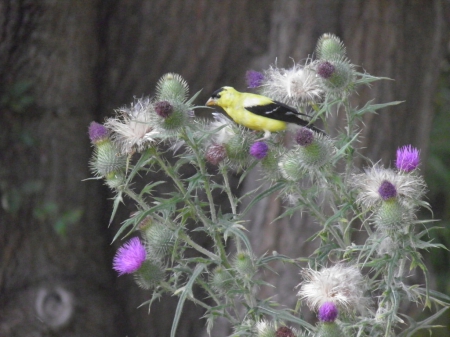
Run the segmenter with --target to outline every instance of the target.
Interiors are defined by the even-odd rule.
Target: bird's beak
[[[217,104],[216,100],[214,98],[210,98],[206,103],[206,106],[216,106]]]

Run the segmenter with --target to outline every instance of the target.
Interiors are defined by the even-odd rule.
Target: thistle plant
[[[419,170],[419,150],[409,145],[398,148],[395,168],[386,168],[367,159],[362,173],[355,165],[355,158],[364,158],[355,145],[360,135],[363,116],[400,102],[373,104],[369,102],[362,107],[353,106],[349,99],[359,87],[382,79],[357,70],[347,57],[344,44],[334,35],[326,34],[319,39],[314,58],[310,57],[303,63],[286,70],[273,65],[263,72],[247,71],[247,85],[258,93],[294,107],[314,121],[322,120],[325,133],[291,124],[286,130],[261,139],[262,132],[254,132],[236,124],[221,114],[213,112],[211,120],[195,117],[195,111],[206,107],[194,105],[198,93],[189,98],[187,82],[177,74],[165,74],[158,83],[153,97],[137,99],[128,106],[120,108],[103,125],[93,122],[88,130],[94,149],[90,165],[95,176],[104,180],[115,195],[111,222],[121,202],[134,203],[135,212],[125,220],[114,238],[127,240],[117,252],[112,265],[119,275],[132,274],[139,286],[149,290],[149,306],[165,292],[179,297],[171,333],[174,337],[184,304],[188,300],[204,308],[208,333],[219,316],[225,318],[233,328],[232,336],[282,337],[319,336],[409,336],[419,329],[433,327],[432,322],[449,307],[450,298],[428,288],[428,273],[420,251],[440,246],[425,239],[433,220],[419,220],[417,211],[430,208],[425,200],[426,186]],[[310,257],[289,257],[279,254],[256,256],[246,233],[245,213],[259,201],[273,193],[288,201],[283,217],[298,211],[308,212],[317,226],[317,233],[312,238],[318,247]],[[266,283],[261,271],[274,261],[294,264],[299,267],[298,289],[292,291],[299,299],[296,308],[286,308],[270,299],[258,298],[258,287]],[[249,194],[253,197],[245,210],[241,206],[241,198],[233,193],[229,175],[239,173],[244,178],[250,170],[260,170],[264,185]],[[400,311],[406,301],[437,309],[433,317],[417,322]],[[344,114],[347,123],[336,138],[330,138],[327,119],[338,112]],[[205,233],[213,243],[209,249],[195,242],[195,232]],[[154,190],[159,184],[172,184],[174,192],[154,197]],[[425,284],[408,284],[408,276],[417,270],[425,276]],[[301,311],[307,307],[317,314],[318,323],[304,321]],[[353,243],[353,229],[362,229],[366,236],[365,244]],[[215,194],[225,194],[229,205],[217,205]],[[186,164],[193,166],[197,172],[189,177],[182,170]],[[153,181],[157,171],[164,172],[164,181]],[[204,295],[196,298],[193,287],[201,288]],[[137,177],[146,180],[144,187],[134,183]],[[327,256],[333,251],[333,263]]]

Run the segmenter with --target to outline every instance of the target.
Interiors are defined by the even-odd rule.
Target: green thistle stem
[[[231,190],[231,186],[229,181],[227,167],[224,165],[220,165],[220,171],[223,177],[224,182],[225,186],[225,191],[228,197],[232,211],[233,215],[236,216],[237,214],[237,205],[235,201],[235,198]],[[242,251],[242,244],[241,242],[237,237],[235,241],[236,243],[236,247],[238,252]]]
[[[202,222],[206,227],[209,227],[210,223],[208,218],[204,215],[203,210],[194,203],[188,195],[183,183],[179,177],[178,177],[173,168],[170,164],[166,164],[166,162],[159,154],[155,148],[152,152],[153,157],[157,162],[163,170],[172,180],[175,184],[181,194],[183,195],[184,199],[193,211],[194,213],[198,214],[198,215]]]
[[[133,191],[130,188],[126,187],[123,190],[124,193],[129,197],[139,204],[143,210],[148,210],[150,207]]]
[[[210,186],[210,181],[209,176],[206,169],[206,165],[204,160],[200,154],[197,145],[191,141],[191,139],[187,135],[184,129],[181,138],[190,146],[194,153],[198,167],[199,168],[203,178],[204,188],[205,193],[206,193],[210,208],[211,218],[212,222],[215,223],[217,222],[217,217],[216,213],[214,200],[212,194]]]
[[[219,256],[211,252],[194,242],[185,232],[181,231],[180,230],[178,237],[188,244],[191,247],[195,249],[201,253],[207,256],[214,261],[219,261],[221,260]]]
[[[228,176],[228,172],[226,166],[224,165],[220,165],[220,170],[224,180],[225,187],[225,191],[227,194],[229,200],[233,215],[237,215],[237,206],[235,200],[235,199],[232,193],[230,184]]]

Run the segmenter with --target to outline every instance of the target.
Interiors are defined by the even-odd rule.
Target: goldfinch
[[[263,139],[268,138],[272,132],[278,132],[286,129],[288,123],[291,123],[307,127],[318,132],[324,133],[307,122],[299,117],[301,116],[308,116],[299,112],[295,109],[282,103],[261,95],[249,93],[241,93],[231,87],[225,86],[215,91],[206,103],[207,106],[219,106],[238,124],[242,125],[250,129],[265,132]]]

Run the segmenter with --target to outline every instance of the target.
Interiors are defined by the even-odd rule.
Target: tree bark
[[[88,177],[89,142],[86,136],[87,127],[94,114],[97,101],[94,76],[98,50],[96,34],[97,1],[2,1],[0,9],[2,25],[1,96],[9,100],[2,105],[1,121],[2,131],[2,163],[1,176],[3,205],[0,226],[1,267],[0,280],[1,297],[0,314],[0,336],[7,336],[87,336],[122,336],[119,319],[120,308],[113,295],[111,261],[108,239],[105,235],[105,224],[100,222],[102,202],[99,198],[99,184],[82,182]],[[17,96],[14,89],[29,85],[30,89]],[[32,103],[24,104],[23,99],[32,97]]]

